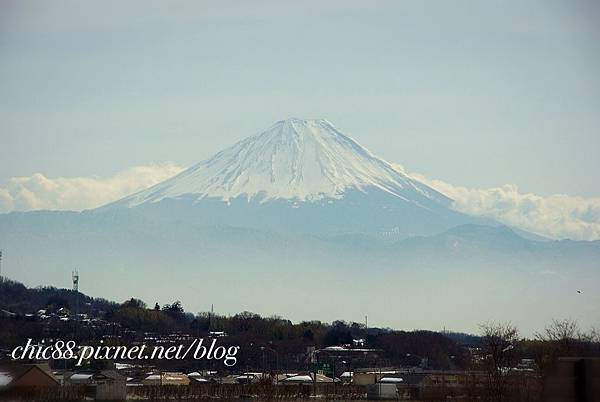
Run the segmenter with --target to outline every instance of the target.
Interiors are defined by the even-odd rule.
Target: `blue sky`
[[[155,2],[3,1],[0,10],[0,187],[13,177],[41,173],[47,177],[110,176],[130,167],[170,161],[182,167],[198,162],[239,139],[266,128],[275,121],[291,116],[327,118],[376,154],[424,175],[467,187],[490,187],[515,183],[522,191],[545,195],[560,193],[599,198],[600,144],[600,48],[599,7],[584,1],[436,1],[218,2]]]

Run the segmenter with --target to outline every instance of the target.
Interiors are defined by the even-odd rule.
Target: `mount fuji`
[[[198,201],[204,198],[220,198],[226,201],[241,196],[261,202],[276,199],[315,201],[325,198],[339,199],[349,190],[366,191],[371,188],[391,194],[403,201],[422,207],[432,201],[446,204],[448,199],[434,190],[411,178],[385,161],[375,156],[351,138],[341,133],[328,120],[302,120],[293,118],[278,122],[263,132],[241,141],[173,178],[125,199],[128,206],[157,202],[166,198],[177,198],[193,194]]]
[[[159,184],[98,209],[104,211],[124,208],[133,209],[153,219],[182,220],[199,224],[222,224],[278,231],[326,234],[342,234],[355,233],[399,237],[434,234],[464,223],[482,223],[487,221],[456,212],[451,209],[452,200],[408,175],[399,168],[373,154],[354,140],[337,129],[327,120],[304,120],[291,118],[276,123],[261,133],[245,139]]]

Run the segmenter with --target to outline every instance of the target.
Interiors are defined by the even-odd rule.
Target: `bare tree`
[[[579,339],[585,342],[592,343],[600,343],[600,332],[595,328],[591,328],[591,330],[587,333],[580,333],[579,335]]]
[[[598,331],[594,329],[587,333],[581,331],[577,322],[571,319],[564,319],[560,320],[553,320],[552,323],[545,327],[544,332],[535,334],[537,340],[541,342],[541,352],[537,359],[543,376],[547,375],[560,357],[595,355],[600,337]]]
[[[509,323],[486,323],[480,325],[482,336],[482,344],[484,356],[483,362],[487,373],[488,381],[488,392],[490,400],[501,401],[506,399],[509,371],[516,361],[517,357],[516,351],[519,341],[519,334],[517,328]]]
[[[546,326],[543,333],[536,333],[536,338],[539,340],[551,343],[558,348],[560,353],[569,354],[572,350],[576,341],[580,338],[580,333],[578,325],[575,320],[567,319],[561,320],[553,320],[551,324]]]
[[[579,329],[576,321],[569,319],[554,320],[546,326],[543,332],[534,334],[537,340],[542,342],[540,355],[538,357],[538,364],[544,377],[548,375],[549,371],[554,367],[558,358],[562,356],[567,356],[573,353],[577,341],[576,340],[579,336]]]

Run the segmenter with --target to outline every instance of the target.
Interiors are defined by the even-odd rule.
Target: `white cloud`
[[[450,184],[439,180],[431,179],[419,174],[411,173],[412,177],[429,185],[454,200],[453,209],[472,215],[491,217],[505,224],[509,225],[555,239],[594,240],[600,239],[600,198],[587,198],[564,195],[553,195],[545,197],[529,193],[520,193],[516,185],[509,184],[499,187],[484,189],[471,189]]]
[[[545,197],[527,193],[521,193],[515,185],[505,185],[500,187],[485,189],[471,189],[428,178],[418,173],[409,173],[413,177],[436,189],[454,200],[453,208],[467,214],[490,217],[506,224],[555,239],[567,238],[579,240],[593,240],[600,239],[600,198],[586,198],[563,195],[553,195]],[[14,211],[23,211],[44,209],[55,210],[80,210],[92,208],[114,201],[158,183],[182,171],[182,167],[168,163],[133,167],[108,178],[88,177],[60,178],[49,178],[39,173],[26,177],[11,178],[5,188],[0,187],[0,213]],[[398,170],[403,168],[397,164]]]
[[[5,188],[0,187],[0,212],[38,210],[42,209],[55,210],[80,210],[93,208],[118,199],[158,183],[182,171],[184,169],[172,163],[140,166],[127,169],[111,177],[103,178],[96,177],[48,178],[42,174],[37,173],[27,177],[12,177]]]

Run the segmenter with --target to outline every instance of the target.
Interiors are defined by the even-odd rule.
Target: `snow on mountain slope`
[[[413,179],[387,162],[377,157],[349,137],[341,133],[328,120],[304,120],[292,118],[276,123],[265,131],[241,141],[164,182],[117,202],[129,207],[158,202],[165,199],[191,198],[197,201],[206,198],[214,198],[228,201],[241,197],[260,202],[274,200],[317,201],[325,198],[340,199],[350,190],[365,193],[377,189],[419,207],[438,203],[445,206],[451,202],[448,198],[422,183]]]

